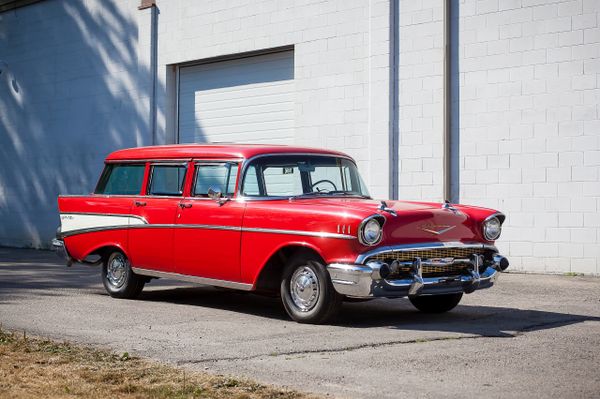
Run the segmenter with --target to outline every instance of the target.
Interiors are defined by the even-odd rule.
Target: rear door
[[[132,204],[132,214],[143,219],[146,223],[142,225],[131,227],[129,235],[130,258],[133,265],[138,268],[169,272],[175,272],[175,267],[173,261],[173,249],[174,227],[178,206],[183,196],[183,188],[187,167],[187,162],[157,162],[149,164],[148,178],[145,195],[135,198]]]
[[[239,167],[239,162],[221,162],[207,161],[195,163],[190,197],[182,199],[178,211],[174,245],[176,272],[182,274],[213,279],[236,281],[240,281],[240,253],[241,227],[245,204],[235,200],[234,196]],[[223,193],[224,198],[220,203],[208,197],[208,191],[210,187]]]

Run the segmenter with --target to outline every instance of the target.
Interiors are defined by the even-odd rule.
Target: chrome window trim
[[[498,252],[497,248],[493,245],[475,242],[470,243],[456,242],[430,242],[426,243],[410,244],[380,247],[370,251],[360,254],[355,261],[356,264],[363,264],[364,261],[370,257],[383,252],[401,252],[419,250],[424,250],[440,248],[472,248],[476,249],[481,248],[493,251]]]
[[[104,161],[105,164],[110,163],[167,163],[171,162],[180,163],[186,163],[192,161],[192,158],[163,158],[165,159],[157,158],[146,158],[142,159],[113,159]]]
[[[188,162],[172,162],[169,161],[165,162],[150,162],[149,165],[150,170],[149,173],[145,196],[155,198],[164,198],[168,197],[179,198],[183,197],[185,187],[185,183],[188,171]],[[181,189],[179,194],[167,194],[163,195],[159,194],[154,194],[150,193],[150,189],[151,190],[155,166],[163,166],[184,167],[184,173],[181,185]]]
[[[191,198],[215,201],[208,197],[202,197],[194,195],[195,185],[197,176],[198,166],[218,166],[228,164],[230,165],[236,164],[238,167],[238,172],[235,177],[237,183],[239,183],[238,179],[239,171],[244,160],[225,160],[221,161],[207,160],[194,160],[193,170],[192,185],[190,190]],[[228,198],[230,199],[237,198],[236,195],[238,191],[237,184],[229,197],[225,196],[224,198]],[[229,170],[229,176],[231,179],[231,165]]]
[[[165,272],[152,270],[135,267],[131,267],[132,271],[137,274],[145,276],[163,278],[171,279],[188,282],[206,285],[216,286],[241,290],[248,291],[252,290],[253,286],[252,284],[243,283],[224,280],[200,277],[180,274],[178,273]]]
[[[246,159],[243,163],[240,172],[240,179],[238,187],[236,187],[236,197],[246,201],[263,200],[282,200],[289,199],[293,196],[244,196],[241,191],[245,180],[245,173],[250,164],[257,159],[268,157],[281,156],[312,156],[331,157],[347,159],[351,162],[358,168],[354,159],[347,155],[343,154],[337,154],[315,153],[293,152],[287,153],[284,152],[280,153],[258,154]]]

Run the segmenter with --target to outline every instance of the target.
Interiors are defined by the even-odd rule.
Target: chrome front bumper
[[[350,297],[364,298],[373,297],[396,297],[458,293],[470,293],[478,289],[490,288],[495,282],[499,272],[507,267],[509,261],[498,255],[494,257],[494,262],[481,273],[479,272],[481,257],[474,257],[472,267],[467,274],[451,275],[440,277],[423,277],[421,271],[421,260],[417,258],[413,263],[413,267],[409,277],[394,279],[382,278],[380,272],[381,262],[370,262],[365,265],[359,264],[331,264],[327,266],[335,290],[340,294]]]
[[[56,238],[55,237],[52,241],[52,248],[55,253],[62,259],[65,261],[67,266],[71,266],[74,261],[69,254],[67,249],[66,248],[63,240]]]

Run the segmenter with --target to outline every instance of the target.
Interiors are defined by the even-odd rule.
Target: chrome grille
[[[375,260],[388,263],[388,264],[396,260],[400,262],[412,261],[416,258],[420,258],[424,260],[440,258],[469,259],[474,254],[484,255],[485,248],[469,247],[462,248],[460,247],[441,247],[437,248],[412,250],[393,250],[377,253],[367,258],[364,263]],[[442,265],[422,265],[422,271],[423,275],[447,274],[458,274],[472,267],[470,263]],[[407,273],[410,271],[410,267],[402,267],[400,270]]]

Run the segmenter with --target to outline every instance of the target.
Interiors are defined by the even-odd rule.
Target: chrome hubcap
[[[113,257],[107,267],[107,279],[110,284],[116,288],[120,288],[124,284],[126,276],[126,272],[128,264],[127,258],[120,254],[114,257]]]
[[[292,301],[299,310],[305,312],[310,311],[316,304],[319,298],[319,289],[318,278],[312,269],[306,266],[299,268],[293,273],[290,282],[290,289]]]

